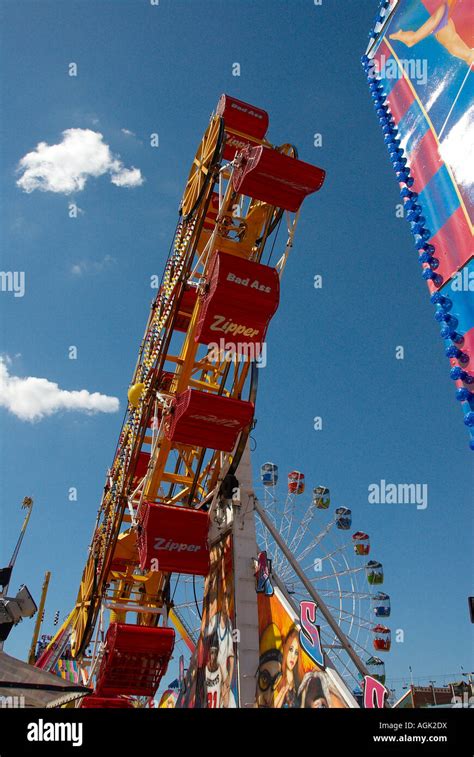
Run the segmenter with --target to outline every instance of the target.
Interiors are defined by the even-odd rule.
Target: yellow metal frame
[[[246,210],[236,217],[235,206],[243,208],[246,199],[233,193],[229,167],[210,166],[208,162],[206,170],[214,172],[193,218],[180,221],[175,238],[173,255],[166,268],[160,291],[152,307],[131,384],[143,383],[144,388],[137,407],[130,407],[123,427],[113,465],[109,472],[75,606],[66,622],[53,639],[53,645],[63,633],[71,633],[71,649],[74,656],[81,659],[90,641],[102,600],[114,603],[110,621],[125,622],[132,606],[136,608],[138,625],[153,625],[157,623],[156,609],[163,607],[168,576],[156,571],[143,574],[139,567],[135,517],[140,501],[157,501],[196,507],[216,493],[232,462],[232,454],[209,451],[207,458],[203,449],[172,443],[162,434],[155,440],[147,432],[157,401],[157,374],[168,369],[174,374],[168,394],[169,398],[191,387],[234,398],[242,397],[250,369],[250,360],[218,361],[198,356],[199,347],[194,338],[200,306],[198,297],[178,354],[167,351],[172,338],[177,336],[174,325],[185,283],[194,285],[199,291],[217,249],[243,258],[260,261],[277,208],[251,199]],[[152,442],[154,446],[146,478],[134,493],[133,470],[142,445]],[[217,181],[227,184],[213,231],[203,228],[208,206]],[[214,116],[197,152],[198,165],[202,169],[202,154],[208,159],[215,148],[208,135],[216,135]],[[184,197],[186,211],[197,197],[195,159]],[[280,150],[290,152],[287,145]]]

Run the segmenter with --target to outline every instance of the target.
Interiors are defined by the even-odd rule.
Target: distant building
[[[443,707],[458,705],[459,706],[468,706],[469,699],[473,696],[474,692],[472,683],[461,682],[454,682],[442,687],[429,686],[425,687],[411,685],[408,690],[394,705],[395,708],[410,708]]]

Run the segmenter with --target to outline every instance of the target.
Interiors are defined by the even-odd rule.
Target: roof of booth
[[[78,698],[91,691],[88,688],[68,681],[58,676],[30,665],[9,655],[4,652],[0,652],[0,697],[24,697],[25,707],[35,708],[56,707]]]

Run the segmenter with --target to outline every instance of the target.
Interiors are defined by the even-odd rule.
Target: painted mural
[[[259,667],[257,673],[256,703],[259,708],[342,708],[357,706],[335,671],[326,665],[319,644],[319,635],[316,630],[316,625],[308,622],[309,618],[303,618],[303,626],[294,610],[276,587],[272,595],[258,594],[260,649]]]
[[[183,688],[178,698],[176,706],[183,708],[238,708],[238,692],[236,658],[236,641],[232,552],[232,538],[230,535],[210,550],[210,572],[206,580],[205,585],[200,637],[190,662]]]

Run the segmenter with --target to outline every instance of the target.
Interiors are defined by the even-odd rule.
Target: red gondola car
[[[208,512],[191,508],[149,503],[144,503],[139,512],[138,547],[142,571],[152,569],[152,561],[157,560],[156,569],[166,573],[172,572],[195,575],[207,575],[209,571],[209,553],[207,541],[209,526]]]
[[[305,478],[304,474],[298,471],[293,471],[288,474],[288,493],[298,495],[304,492],[305,488]]]
[[[274,149],[261,146],[244,148],[240,154],[239,165],[235,168],[232,181],[234,190],[239,193],[292,212],[297,212],[306,196],[319,190],[324,182],[325,171],[308,163],[283,154]]]
[[[252,420],[254,412],[254,406],[252,402],[229,398],[195,390],[189,389],[175,397],[171,418],[166,431],[166,436],[169,440],[179,443],[229,452],[233,449],[242,430],[249,425]]]
[[[359,531],[354,533],[352,537],[354,547],[354,551],[356,555],[368,555],[370,552],[370,542],[369,535],[363,532]]]
[[[114,697],[121,694],[152,697],[155,693],[162,677],[166,672],[174,645],[175,635],[173,628],[136,626],[128,624],[111,623],[107,632],[105,643],[105,649],[97,679],[96,694],[100,697]]]
[[[227,95],[223,94],[220,99],[217,108],[216,113],[224,118],[225,132],[225,145],[223,154],[224,160],[233,160],[236,153],[246,147],[257,145],[265,136],[270,121],[266,111]]]
[[[207,278],[210,285],[200,308],[195,336],[195,341],[206,344],[214,343],[219,344],[221,340],[239,354],[250,345],[260,345],[264,340],[269,323],[278,307],[280,286],[278,273],[274,268],[244,259],[228,253],[217,252]]]
[[[372,628],[374,635],[373,645],[375,650],[380,651],[389,651],[391,647],[391,632],[389,628],[380,624],[379,624]]]

